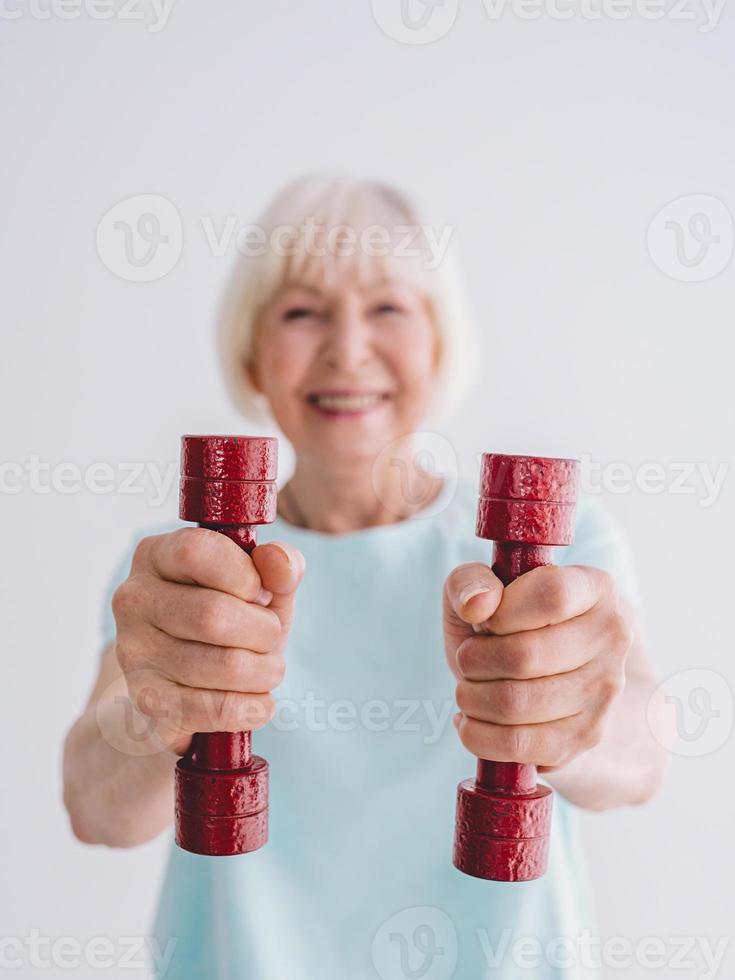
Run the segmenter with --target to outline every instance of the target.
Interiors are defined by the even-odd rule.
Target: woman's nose
[[[372,342],[370,326],[359,314],[353,311],[343,311],[333,317],[327,334],[325,355],[331,366],[341,370],[357,368],[369,361],[372,355]]]

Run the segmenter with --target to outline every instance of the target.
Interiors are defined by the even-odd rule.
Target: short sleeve
[[[638,611],[641,605],[635,563],[627,540],[618,522],[598,498],[583,494],[577,504],[577,518],[574,541],[568,548],[559,549],[556,559],[559,563],[587,565],[605,570],[613,577],[620,595],[629,601]]]

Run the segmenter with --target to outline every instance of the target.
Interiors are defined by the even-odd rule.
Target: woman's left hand
[[[463,745],[476,756],[499,762],[533,763],[545,772],[559,769],[602,741],[610,707],[625,688],[625,661],[635,633],[628,613],[623,609],[610,574],[588,566],[542,566],[523,575],[504,588],[487,564],[467,563],[451,571],[444,585],[444,633],[447,658],[458,683],[455,696],[460,710],[454,721]]]

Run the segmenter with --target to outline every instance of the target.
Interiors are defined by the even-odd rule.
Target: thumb
[[[478,562],[471,562],[459,566],[450,573],[445,581],[443,592],[443,614],[445,647],[450,666],[455,673],[455,657],[457,648],[464,640],[478,632],[482,632],[481,625],[493,615],[501,601],[504,586],[488,565]]]
[[[255,547],[251,553],[251,558],[260,577],[263,588],[273,595],[268,607],[276,613],[283,627],[284,637],[289,631],[293,621],[296,590],[303,576],[306,562],[302,553],[292,546],[282,542],[269,542]]]

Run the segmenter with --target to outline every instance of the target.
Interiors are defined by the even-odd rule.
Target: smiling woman
[[[172,847],[155,926],[159,945],[177,939],[168,979],[332,980],[380,975],[385,980],[422,976],[517,977],[514,962],[491,963],[480,934],[532,936],[542,947],[590,928],[591,912],[573,805],[601,809],[647,800],[660,781],[664,751],[649,725],[656,687],[635,624],[636,591],[627,548],[603,509],[580,500],[574,541],[561,559],[575,568],[536,568],[504,587],[487,563],[487,544],[474,535],[477,482],[455,481],[415,450],[419,427],[456,407],[479,364],[471,316],[455,262],[432,246],[448,237],[431,230],[398,192],[377,183],[309,176],[282,190],[261,221],[268,250],[239,260],[222,311],[221,352],[228,388],[251,422],[257,414],[293,444],[295,470],[278,495],[278,512],[249,556],[212,529],[170,527],[141,538],[110,588],[101,666],[90,700],[65,740],[65,802],[80,840],[126,847],[147,841],[171,825],[173,769],[195,732],[239,732],[261,727],[257,743],[271,765],[270,840],[259,852],[213,859]],[[483,759],[539,765],[559,791],[547,877],[515,886],[463,876],[451,866],[455,786],[467,773],[467,750]],[[587,976],[579,963],[537,974],[541,980]]]
[[[221,349],[224,372],[231,394],[245,414],[275,423],[296,449],[296,470],[281,495],[281,512],[294,522],[331,533],[391,522],[427,505],[440,491],[439,483],[414,467],[411,435],[421,424],[445,418],[456,407],[475,378],[479,362],[476,332],[456,260],[447,250],[452,229],[429,226],[412,203],[396,190],[378,183],[339,178],[304,177],[290,184],[276,197],[258,225],[270,248],[243,258],[233,274],[222,313]],[[335,492],[350,499],[342,507],[320,510],[316,488],[325,471],[331,472]],[[406,494],[395,478],[398,464],[423,491]],[[384,448],[393,443],[391,469],[376,470],[374,462]]]
[[[456,410],[478,374],[478,351],[476,326],[456,256],[449,249],[453,228],[429,224],[414,204],[396,189],[376,182],[314,176],[297,179],[281,190],[257,224],[270,247],[254,255],[243,256],[234,270],[221,312],[220,348],[224,375],[231,395],[247,417],[269,417],[269,400],[253,386],[245,368],[253,359],[255,341],[267,307],[278,297],[278,311],[294,320],[323,323],[330,294],[348,282],[369,308],[373,321],[394,326],[420,302],[436,336],[437,373],[427,411],[432,418],[444,418]]]

